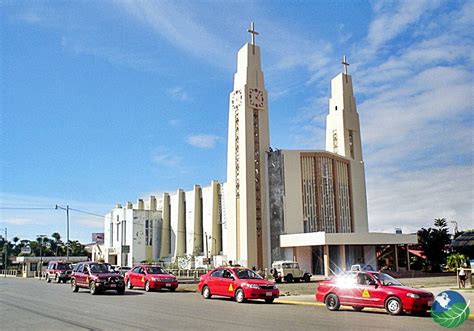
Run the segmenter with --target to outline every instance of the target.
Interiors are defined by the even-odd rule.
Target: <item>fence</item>
[[[6,276],[9,277],[17,277],[18,273],[17,270],[1,270],[0,272],[0,276],[5,277],[5,273],[6,271]]]
[[[206,274],[209,271],[205,269],[168,269],[169,273],[170,272],[178,278],[188,279],[192,279],[196,280],[202,275]]]

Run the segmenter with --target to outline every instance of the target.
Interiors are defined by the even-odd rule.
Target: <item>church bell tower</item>
[[[353,232],[368,232],[368,223],[366,189],[364,164],[362,154],[362,149],[359,118],[353,93],[352,79],[348,72],[347,68],[349,65],[344,55],[342,62],[344,71],[331,80],[331,97],[329,101],[329,113],[326,119],[326,150],[340,155],[350,160],[351,176],[351,192],[353,204],[354,216],[354,223]]]
[[[228,251],[227,258],[235,263],[250,267],[265,268],[270,264],[269,257],[269,221],[267,203],[268,182],[267,177],[267,153],[269,146],[268,101],[260,59],[260,47],[255,44],[256,33],[253,22],[248,30],[252,37],[251,44],[247,43],[239,50],[237,58],[237,71],[234,76],[234,90],[230,93],[229,104],[228,147],[227,156],[227,194],[226,202]]]

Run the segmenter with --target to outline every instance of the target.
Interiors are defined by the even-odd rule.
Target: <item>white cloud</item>
[[[24,218],[19,218],[11,217],[13,218],[8,218],[3,220],[2,223],[9,225],[41,225],[45,223],[32,219]]]
[[[185,90],[181,87],[176,87],[168,89],[167,93],[175,99],[182,101],[191,101],[192,99]]]
[[[155,164],[160,166],[171,167],[176,167],[181,165],[182,159],[182,158],[178,156],[167,150],[161,149],[160,150],[156,152],[152,155],[152,159]]]
[[[404,227],[404,232],[416,232],[419,228],[433,226],[433,219],[443,217],[450,221],[457,221],[461,230],[473,228],[472,220],[474,216],[472,203],[474,199],[473,184],[473,170],[471,166],[450,166],[443,168],[436,168],[412,171],[408,170],[398,172],[389,176],[375,174],[368,177],[368,183],[369,223],[371,231],[386,231],[393,232],[395,227]]]
[[[187,143],[195,147],[206,149],[211,149],[215,147],[220,138],[218,136],[205,134],[201,134],[197,135],[189,136],[186,140]]]

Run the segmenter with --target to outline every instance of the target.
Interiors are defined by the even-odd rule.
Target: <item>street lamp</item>
[[[42,259],[42,251],[44,239],[45,237],[46,239],[47,235],[37,235],[37,238],[41,239],[40,250],[40,271],[39,269],[40,281],[42,278],[42,268],[43,264]]]
[[[69,244],[70,246],[69,239],[69,205],[65,206],[67,207],[65,208],[61,206],[57,205],[55,207],[56,211],[57,209],[61,209],[66,211],[67,221],[67,234],[66,247],[66,251],[67,261],[69,261]]]

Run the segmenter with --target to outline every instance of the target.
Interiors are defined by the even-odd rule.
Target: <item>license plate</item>
[[[166,283],[165,285],[166,287],[170,287],[171,285],[171,283]]]
[[[266,296],[272,296],[272,292],[266,292]]]
[[[111,288],[115,288],[116,286],[116,284],[110,284],[109,287]]]

